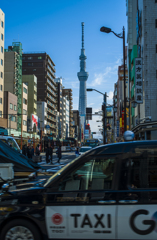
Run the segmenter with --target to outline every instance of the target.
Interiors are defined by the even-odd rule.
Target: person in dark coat
[[[31,149],[29,145],[27,147],[27,157],[30,158],[31,158]]]
[[[53,159],[53,147],[51,145],[49,148],[50,163],[52,164],[53,162],[52,163]]]
[[[25,143],[22,148],[22,154],[26,156],[27,154],[27,148]]]
[[[39,156],[40,156],[39,143],[36,147],[36,155]]]
[[[32,145],[31,150],[31,158],[33,158],[34,154],[34,147]]]
[[[60,163],[60,159],[62,158],[61,150],[61,146],[60,145],[57,151],[58,157],[58,161],[56,162]]]
[[[46,163],[49,163],[49,147],[46,147]]]

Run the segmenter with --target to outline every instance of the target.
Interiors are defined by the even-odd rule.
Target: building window
[[[157,3],[157,0],[155,0],[155,3]]]
[[[155,28],[157,28],[157,19],[155,19]]]
[[[23,125],[26,126],[27,126],[27,121],[23,120]]]
[[[36,71],[36,69],[33,69],[33,71]]]
[[[10,109],[14,110],[13,109],[13,105],[14,104],[10,103]]]
[[[33,66],[33,63],[29,63],[26,65],[30,66]]]
[[[29,60],[33,59],[33,57],[28,57],[28,61]]]
[[[0,98],[0,104],[2,104],[2,98]]]
[[[1,45],[1,51],[3,54],[3,47]]]
[[[23,69],[23,71],[26,71],[26,69]]]
[[[2,117],[2,111],[0,111],[0,117]]]
[[[27,115],[27,112],[24,108],[23,110],[23,114],[26,115]]]
[[[1,22],[1,26],[3,29],[4,25],[3,21],[1,21]]]
[[[1,59],[1,64],[3,67],[3,59]]]
[[[13,116],[11,117],[11,121],[16,122],[16,118],[17,117]]]
[[[157,78],[157,69],[156,71],[156,80]]]
[[[17,106],[15,104],[14,106],[14,111],[18,110],[17,109]]]
[[[1,32],[1,40],[3,40],[3,34]]]
[[[23,90],[25,94],[26,93],[27,95],[27,90],[24,86]]]
[[[22,57],[22,60],[25,60],[25,57]]]
[[[0,85],[0,91],[4,90],[3,89],[3,85]]]
[[[157,52],[157,43],[156,45],[156,54]]]
[[[26,104],[27,104],[27,101],[24,97],[23,99],[23,103]]]
[[[1,78],[3,78],[3,72],[1,72]]]
[[[39,56],[38,59],[42,59],[42,56]]]

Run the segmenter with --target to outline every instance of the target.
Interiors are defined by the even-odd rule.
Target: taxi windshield
[[[48,179],[44,186],[45,187],[47,187],[50,183],[51,181],[55,179],[58,175],[60,175],[71,165],[81,157],[82,156],[80,156],[76,158],[72,161],[66,165],[61,169],[58,171]]]
[[[20,151],[20,149],[16,141],[12,138],[8,138],[7,141],[8,144],[14,149],[18,151]]]

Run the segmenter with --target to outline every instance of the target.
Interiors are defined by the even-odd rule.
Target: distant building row
[[[0,127],[8,128],[9,134],[18,135],[22,133],[27,137],[31,133],[36,133],[41,135],[41,131],[43,136],[48,135],[54,138],[63,139],[71,137],[79,139],[80,133],[80,120],[76,124],[75,121],[76,115],[79,115],[77,111],[72,111],[72,89],[65,89],[62,83],[62,78],[56,78],[55,71],[55,65],[50,56],[46,52],[30,53],[22,53],[22,44],[19,42],[13,42],[11,47],[10,45],[8,49],[4,49],[4,13],[0,8],[0,33],[1,37],[0,42]]]

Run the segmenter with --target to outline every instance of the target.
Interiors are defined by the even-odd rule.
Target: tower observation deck
[[[84,117],[84,122],[85,122],[86,113],[87,101],[86,84],[86,82],[88,78],[88,72],[86,72],[86,60],[87,58],[85,54],[84,43],[84,22],[81,23],[82,27],[82,45],[81,54],[79,58],[80,60],[80,72],[77,73],[78,78],[80,82],[79,97],[79,113],[80,117]],[[81,120],[82,124],[84,124],[83,123]]]

